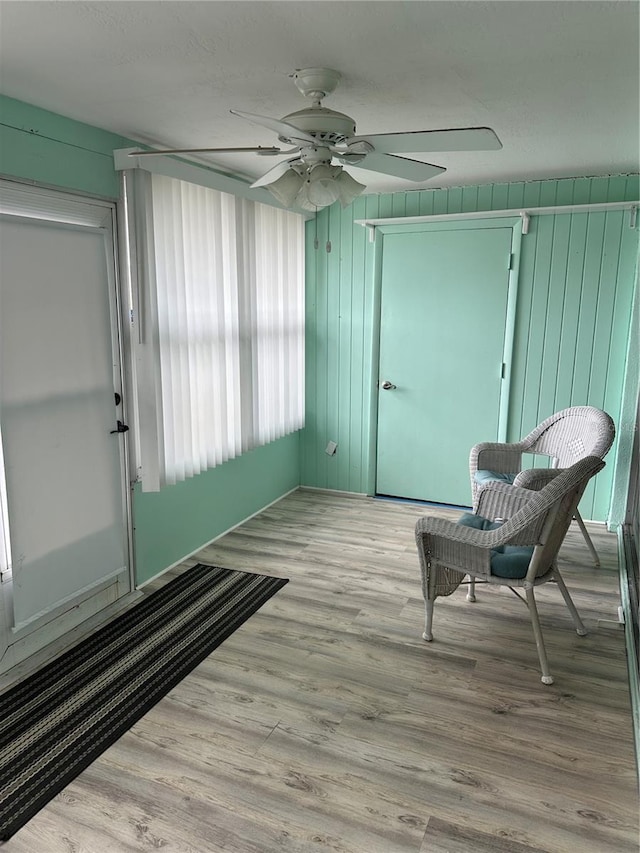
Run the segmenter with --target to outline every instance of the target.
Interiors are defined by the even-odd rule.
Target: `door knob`
[[[381,384],[381,388],[384,390],[392,390],[396,389],[397,386],[389,381],[382,381]]]

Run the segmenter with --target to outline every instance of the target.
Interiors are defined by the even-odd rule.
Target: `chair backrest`
[[[613,420],[606,412],[591,406],[578,406],[568,408],[556,413],[543,422],[524,439],[522,443],[527,452],[547,455],[554,460],[554,467],[567,468],[586,456],[596,456],[602,459],[608,452],[615,437],[615,426]]]

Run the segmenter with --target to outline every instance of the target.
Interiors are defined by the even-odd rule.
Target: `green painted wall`
[[[141,493],[137,484],[134,494],[134,523],[136,531],[137,572],[140,583],[148,580],[164,568],[173,564],[299,485],[299,433],[295,433],[268,445],[257,448],[220,466],[186,481],[167,487],[156,493]]]
[[[377,377],[375,354],[374,249],[364,228],[353,223],[357,219],[419,215],[633,200],[640,198],[640,178],[629,176],[541,181],[401,193],[362,197],[343,212],[337,204],[321,212],[316,221],[307,224],[307,378],[308,394],[307,423],[302,440],[302,484],[366,494],[371,482],[370,399]],[[523,235],[507,438],[517,440],[550,414],[569,405],[590,404],[607,409],[618,424],[621,416],[638,243],[638,228],[629,228],[629,212],[548,215],[531,218],[529,234]],[[617,442],[608,458],[608,465],[585,495],[581,508],[586,519],[607,520],[617,455]],[[338,451],[332,458],[323,453],[329,439],[338,442]],[[451,462],[467,466],[467,459]],[[317,233],[319,248],[312,246]]]
[[[143,493],[136,487],[133,498],[137,582],[141,583],[299,485],[299,437],[297,433],[253,451],[190,480],[164,489],[158,494]],[[0,175],[14,177],[91,195],[117,199],[119,195],[119,178],[113,167],[112,150],[137,144],[130,140],[0,95]]]
[[[115,199],[119,197],[119,177],[113,167],[113,149],[135,146],[132,141],[122,137],[0,95],[0,174],[85,193]]]

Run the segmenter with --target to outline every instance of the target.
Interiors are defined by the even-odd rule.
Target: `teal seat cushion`
[[[508,484],[513,484],[517,474],[506,474],[489,470],[482,469],[476,471],[474,475],[474,479],[477,484],[484,484],[490,482],[504,482]]]
[[[514,546],[506,545],[499,549],[492,550],[491,563],[491,573],[496,576],[508,579],[521,579],[525,577],[528,569],[529,563],[533,554],[534,548],[530,546]]]
[[[493,522],[479,515],[472,513],[464,513],[460,518],[457,523],[461,525],[484,530],[491,530],[496,529],[501,526],[502,522]]]
[[[530,546],[520,546],[504,545],[491,550],[491,573],[496,576],[508,579],[521,579],[525,577],[534,549]],[[465,513],[460,518],[457,523],[461,525],[484,530],[493,530],[499,528],[503,522],[493,522],[481,516],[470,513]]]

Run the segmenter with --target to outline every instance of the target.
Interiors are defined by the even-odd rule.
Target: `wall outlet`
[[[337,443],[333,441],[329,441],[326,447],[325,452],[327,455],[331,456],[335,455],[337,447]]]

